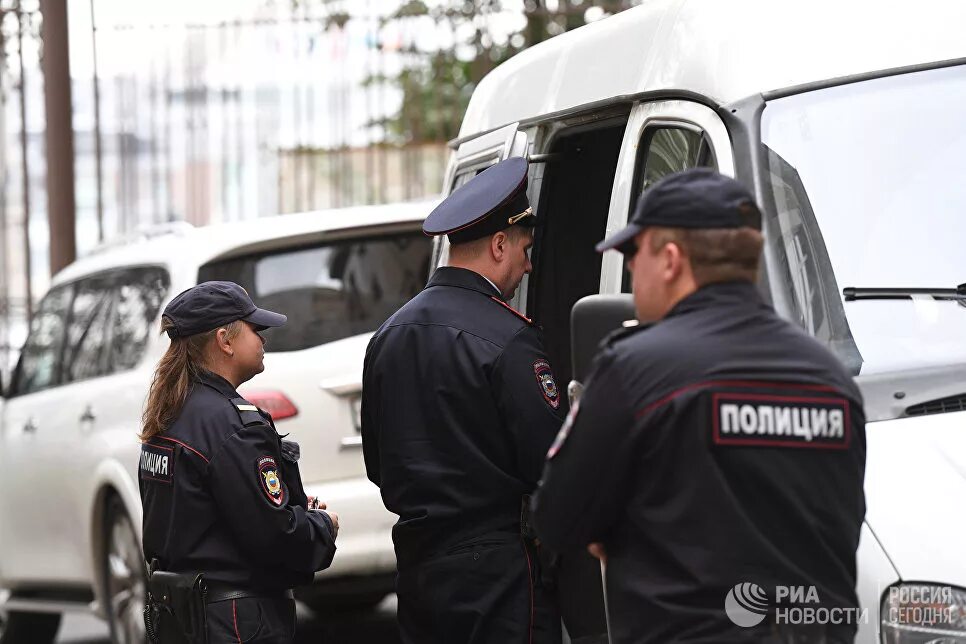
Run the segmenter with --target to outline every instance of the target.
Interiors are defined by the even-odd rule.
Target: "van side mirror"
[[[571,312],[571,340],[572,370],[574,381],[584,382],[589,373],[601,342],[610,333],[621,328],[627,320],[636,320],[636,315],[632,295],[628,294],[588,295],[575,303]]]

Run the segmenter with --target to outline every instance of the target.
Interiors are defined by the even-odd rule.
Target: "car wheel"
[[[109,501],[105,517],[101,578],[105,594],[105,610],[114,644],[144,644],[146,640],[143,613],[146,600],[146,572],[141,549],[134,527],[120,499],[114,497]]]
[[[54,613],[30,613],[16,612],[8,613],[0,612],[0,644],[22,644],[26,642],[33,644],[52,644],[56,637],[61,620],[61,615]]]

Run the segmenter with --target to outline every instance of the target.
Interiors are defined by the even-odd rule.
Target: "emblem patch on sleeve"
[[[848,400],[841,398],[786,395],[770,395],[754,393],[715,393],[712,397],[713,429],[713,443],[722,446],[751,446],[793,448],[848,449],[850,442],[850,413]]]
[[[274,505],[281,506],[284,502],[284,491],[281,480],[278,473],[278,468],[274,458],[267,456],[263,456],[258,459],[257,464],[257,474],[263,490],[269,499]]]
[[[148,443],[143,443],[139,461],[139,474],[141,478],[171,484],[173,480],[174,458],[173,448],[164,447]]]
[[[556,383],[549,363],[545,360],[537,360],[533,364],[535,375],[542,394],[549,405],[555,409],[559,408],[560,402],[560,393]]]

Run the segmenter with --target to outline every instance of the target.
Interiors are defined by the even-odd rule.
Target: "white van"
[[[664,174],[694,166],[711,166],[752,186],[764,210],[766,243],[762,290],[776,309],[832,348],[856,376],[866,399],[868,420],[867,513],[858,554],[860,601],[867,611],[857,642],[966,641],[966,511],[966,285],[966,251],[966,183],[963,160],[966,148],[966,3],[935,0],[901,4],[876,0],[780,2],[773,0],[648,0],[641,6],[557,37],[517,55],[485,77],[473,94],[449,163],[445,186],[447,193],[490,164],[508,156],[530,157],[529,197],[541,220],[532,254],[533,271],[512,304],[544,327],[549,355],[561,380],[571,377],[570,312],[582,296],[630,291],[619,254],[595,254],[593,244],[623,227],[641,192]],[[938,588],[960,608],[947,622],[934,623],[902,609]],[[447,246],[441,242],[434,253],[435,264],[443,260]]]
[[[378,490],[364,475],[358,412],[364,351],[372,331],[426,284],[432,242],[421,233],[421,222],[438,202],[431,201],[274,217],[197,229],[183,225],[95,252],[61,271],[40,303],[0,412],[0,644],[52,643],[63,611],[94,611],[108,620],[115,643],[143,644],[144,569],[140,541],[142,515],[136,475],[140,415],[153,369],[169,341],[158,332],[162,307],[178,293],[204,280],[225,279],[243,284],[258,305],[288,314],[288,325],[266,332],[265,372],[239,388],[242,395],[273,414],[279,431],[301,444],[300,469],[307,493],[324,499],[341,517],[335,562],[300,597],[311,604],[374,604],[394,588],[395,562],[390,531],[397,517],[384,509]]]

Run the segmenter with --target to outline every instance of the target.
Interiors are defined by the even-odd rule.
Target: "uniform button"
[[[475,552],[474,555],[474,560],[479,560],[480,556],[479,552]]]

